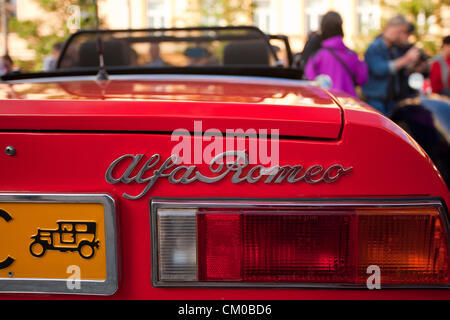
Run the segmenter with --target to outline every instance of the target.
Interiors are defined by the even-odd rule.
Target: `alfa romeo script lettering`
[[[196,165],[181,165],[177,155],[172,155],[162,163],[160,154],[154,154],[144,162],[144,154],[125,154],[113,161],[108,168],[105,175],[106,181],[111,184],[123,183],[128,184],[134,182],[145,185],[144,189],[137,195],[123,194],[124,198],[134,200],[145,196],[160,178],[167,178],[171,184],[189,184],[197,181],[210,184],[220,181],[228,177],[232,183],[255,183],[261,180],[267,184],[274,183],[278,184],[283,182],[292,183],[304,182],[310,184],[314,184],[322,182],[329,183],[335,183],[341,176],[349,174],[354,168],[350,166],[346,168],[340,164],[333,164],[325,168],[321,165],[313,165],[307,168],[300,165],[294,165],[276,166],[268,168],[262,165],[249,166],[248,156],[245,151],[227,151],[214,157],[209,166],[209,175],[202,174]],[[132,177],[133,172],[138,172]],[[123,169],[116,168],[120,166]]]

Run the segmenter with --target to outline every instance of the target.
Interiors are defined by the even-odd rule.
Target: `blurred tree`
[[[202,25],[237,25],[248,24],[252,21],[255,2],[250,0],[198,0],[202,18]]]
[[[400,4],[399,11],[404,14],[416,19],[412,22],[415,23],[416,27],[420,27],[423,29],[421,31],[425,33],[429,30],[430,24],[429,18],[433,16],[437,19],[433,22],[439,25],[442,23],[441,10],[443,6],[450,6],[450,0],[410,0],[408,1],[402,1]],[[422,26],[418,26],[419,22],[424,24]],[[422,19],[419,18],[422,16]]]
[[[433,56],[438,51],[440,44],[440,37],[430,34],[430,27],[433,25],[437,25],[442,28],[442,18],[441,13],[444,6],[450,6],[450,0],[404,0],[400,2],[389,0],[382,0],[381,5],[392,12],[405,15],[410,22],[414,24],[415,28],[415,36],[419,46]]]
[[[51,16],[52,25],[45,23],[45,18],[32,20],[24,20],[20,21],[14,17],[9,20],[9,32],[15,32],[21,38],[26,39],[27,43],[27,47],[35,52],[35,57],[33,61],[16,61],[17,65],[24,71],[38,71],[42,69],[42,62],[45,56],[50,54],[55,43],[65,41],[70,33],[67,23],[72,13],[67,10],[73,3],[73,1],[67,0],[33,0],[44,10]],[[80,7],[80,28],[95,28],[96,24],[95,9],[95,0],[79,0],[77,5]],[[43,25],[51,31],[43,31]]]

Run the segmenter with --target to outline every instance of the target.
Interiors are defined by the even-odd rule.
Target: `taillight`
[[[447,286],[449,282],[449,272],[447,220],[440,202],[430,201],[402,203],[394,202],[271,202],[233,202],[219,201],[197,202],[158,201],[152,203],[154,231],[154,260],[159,268],[154,271],[154,284],[159,285],[269,286],[274,285],[283,286],[366,285],[368,266],[378,266],[381,272],[381,285],[386,286]]]

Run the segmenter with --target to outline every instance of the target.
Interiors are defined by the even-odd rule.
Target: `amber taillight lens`
[[[382,271],[382,282],[386,284],[430,284],[449,283],[449,274],[448,243],[444,223],[441,219],[437,208],[409,208],[407,209],[396,209],[384,210],[381,215],[376,209],[360,210],[357,215],[358,225],[358,274],[360,281],[367,279],[366,265],[378,265]]]
[[[449,266],[446,221],[439,206],[427,205],[419,206],[409,205],[399,206],[385,205],[331,205],[327,206],[289,205],[261,205],[256,208],[244,206],[222,206],[218,203],[189,209],[177,208],[157,208],[157,249],[159,266],[157,283],[190,283],[252,285],[275,284],[366,285],[368,266],[378,266],[381,272],[381,284],[385,286],[396,286],[449,285]]]

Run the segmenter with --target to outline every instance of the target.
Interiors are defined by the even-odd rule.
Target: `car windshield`
[[[163,29],[129,30],[100,30],[80,31],[69,38],[64,47],[56,68],[62,70],[98,67],[100,62],[99,52],[103,50],[104,65],[109,68],[113,67],[154,68],[168,67],[170,68],[197,67],[237,66],[246,67],[272,67],[280,65],[274,46],[270,45],[268,37],[258,29],[253,27],[236,27],[214,28],[203,28]]]

